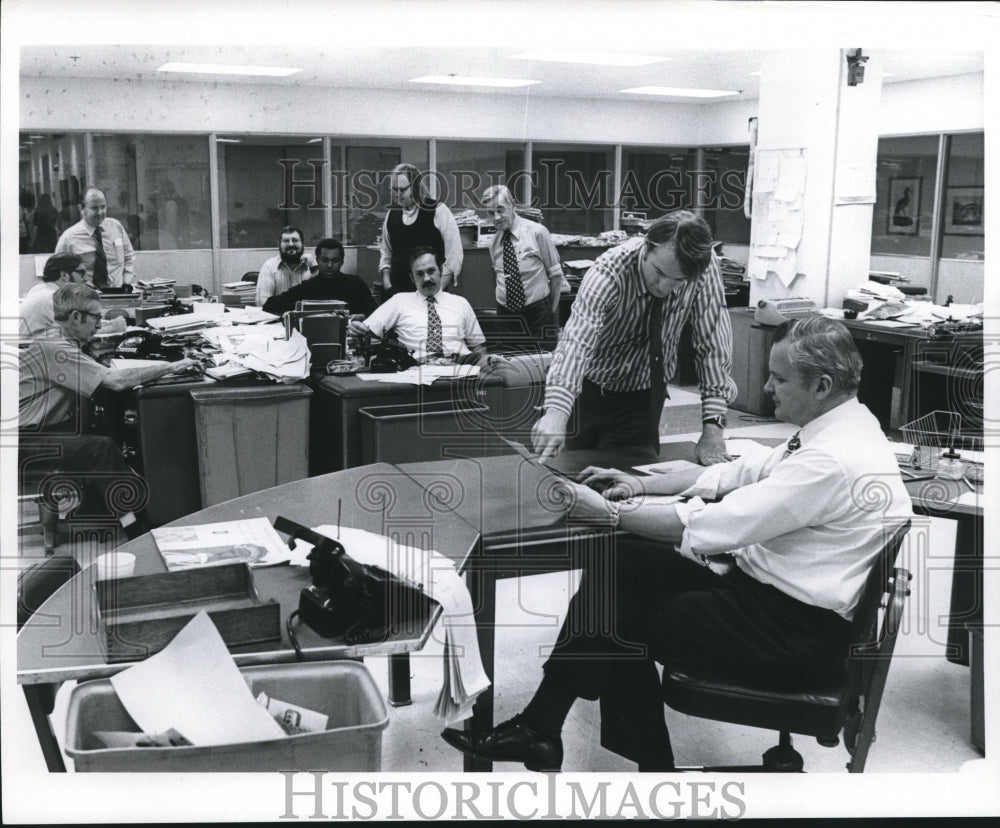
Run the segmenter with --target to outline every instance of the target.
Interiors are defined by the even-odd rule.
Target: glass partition
[[[80,220],[79,204],[82,192],[86,185],[86,160],[85,137],[83,133],[21,133],[19,137],[19,202],[25,221],[26,235],[21,239],[20,253],[53,253],[59,236],[63,230]]]
[[[594,235],[613,228],[613,211],[614,155],[612,147],[590,146],[562,146],[537,143],[532,147],[533,205],[542,212],[542,221],[551,232],[568,235]]]
[[[876,200],[873,216],[871,253],[879,254],[897,254],[923,256],[930,256],[936,172],[939,140],[936,135],[910,137],[884,138],[879,140],[876,172]]]
[[[522,204],[528,191],[524,178],[516,175],[521,165],[511,167],[508,161],[517,158],[523,158],[523,145],[519,143],[456,141],[437,141],[436,165],[440,190],[439,195],[456,214],[469,210],[477,210],[481,208],[480,196],[487,187],[499,184],[511,186],[515,199]]]
[[[291,224],[302,231],[307,250],[324,236],[323,150],[321,138],[278,136],[217,136],[219,168],[219,200],[221,243],[224,248],[277,248],[280,229]]]
[[[943,206],[942,227],[941,258],[984,260],[984,181],[984,133],[951,135],[948,149]]]

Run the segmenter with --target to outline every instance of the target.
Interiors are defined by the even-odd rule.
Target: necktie
[[[525,297],[523,284],[516,255],[511,238],[510,231],[506,229],[503,236],[503,264],[506,275],[506,302],[508,309],[516,312],[521,310],[525,304]]]
[[[95,249],[95,256],[93,272],[93,282],[95,287],[100,288],[108,286],[108,270],[106,253],[103,246],[102,229],[99,224],[95,229],[94,233]]]
[[[659,424],[666,392],[664,375],[662,331],[663,307],[663,299],[653,297],[649,307],[648,331],[649,347],[650,394],[650,421],[653,432],[651,436],[652,444],[655,450],[659,452]]]
[[[788,445],[782,457],[782,460],[787,458],[802,445],[799,436],[801,432],[800,431],[795,433],[789,441]]]
[[[432,296],[427,298],[428,317],[427,322],[427,341],[426,350],[428,356],[441,355],[443,350],[441,321],[436,308],[436,298]]]

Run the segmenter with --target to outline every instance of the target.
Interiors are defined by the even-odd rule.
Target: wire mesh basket
[[[947,450],[960,448],[967,453],[961,456],[965,477],[972,482],[983,482],[983,465],[981,461],[968,456],[968,450],[981,454],[983,438],[962,434],[961,415],[955,412],[933,411],[901,426],[904,441],[914,446],[910,464],[914,469],[936,473],[940,464],[941,457]]]

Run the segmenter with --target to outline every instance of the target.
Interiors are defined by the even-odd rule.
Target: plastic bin
[[[274,698],[330,715],[326,732],[297,734],[269,741],[210,746],[184,746],[164,748],[104,748],[93,735],[94,730],[140,731],[121,704],[109,678],[79,684],[71,693],[68,709],[65,751],[74,760],[76,772],[260,772],[285,770],[308,771],[312,770],[353,772],[381,770],[381,733],[388,724],[388,712],[372,677],[363,664],[351,661],[337,661],[249,667],[240,669],[256,697],[262,691]]]
[[[202,502],[205,507],[308,476],[309,412],[311,389],[303,385],[275,385],[196,390],[190,392],[194,404]]]

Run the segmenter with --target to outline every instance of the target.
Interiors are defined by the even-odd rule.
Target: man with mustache
[[[410,259],[410,274],[416,292],[398,293],[377,308],[366,320],[350,322],[350,332],[355,335],[371,335],[383,339],[390,330],[394,332],[401,346],[413,352],[414,358],[421,362],[439,358],[449,358],[459,361],[487,364],[485,338],[471,306],[465,298],[443,290],[442,259],[433,247],[424,246],[413,249]]]
[[[279,238],[279,255],[272,257],[261,266],[257,280],[255,304],[260,308],[271,296],[281,294],[301,283],[312,271],[316,264],[311,255],[304,253],[304,244],[302,231],[294,226],[286,226],[281,231]]]

